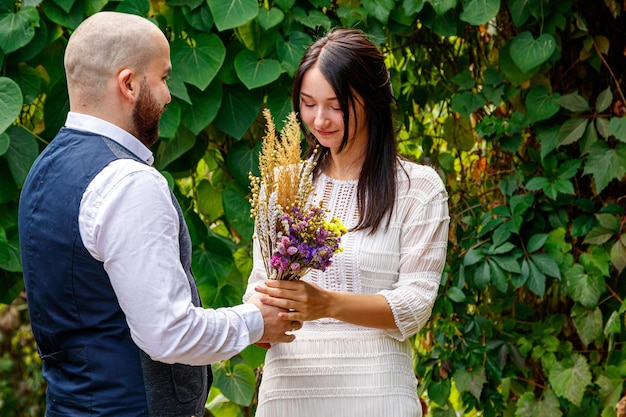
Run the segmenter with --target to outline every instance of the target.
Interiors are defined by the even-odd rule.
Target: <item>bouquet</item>
[[[326,210],[323,209],[321,200],[316,204],[312,202],[314,198],[312,178],[316,149],[312,157],[307,160],[301,160],[301,135],[295,113],[290,113],[280,134],[280,141],[276,134],[276,129],[269,109],[264,109],[267,128],[259,158],[260,178],[250,174],[251,184],[251,215],[255,220],[255,233],[254,238],[258,240],[267,274],[271,279],[288,280],[298,279],[312,269],[324,270],[331,264],[333,255],[342,250],[340,246],[341,236],[346,233],[346,229],[337,217],[326,221]]]

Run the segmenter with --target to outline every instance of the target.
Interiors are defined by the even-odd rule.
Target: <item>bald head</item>
[[[98,12],[82,22],[72,34],[68,42],[65,54],[64,61],[70,99],[70,103],[87,98],[95,104],[105,91],[109,82],[120,70],[127,68],[138,74],[144,74],[149,63],[162,52],[162,45],[165,38],[163,34],[157,26],[147,19],[135,15],[113,12]]]

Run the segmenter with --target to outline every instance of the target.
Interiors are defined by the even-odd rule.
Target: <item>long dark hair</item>
[[[307,131],[300,115],[300,95],[303,76],[315,63],[334,91],[342,109],[345,129],[339,152],[347,146],[349,120],[351,115],[349,109],[355,109],[355,93],[362,98],[369,129],[369,135],[365,159],[360,174],[357,195],[360,211],[359,221],[354,230],[371,228],[372,234],[380,225],[386,215],[388,225],[396,197],[396,171],[397,155],[393,113],[396,104],[383,56],[374,44],[366,38],[361,31],[352,29],[335,29],[312,44],[307,50],[301,61],[294,78],[293,93],[293,107],[297,114],[309,146],[307,153],[309,157],[318,143],[314,135]],[[324,163],[330,152],[328,148],[320,147],[318,163],[314,169],[314,177],[324,169]],[[352,117],[356,117],[353,111]]]

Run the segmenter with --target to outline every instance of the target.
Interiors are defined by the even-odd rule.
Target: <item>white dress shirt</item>
[[[131,159],[118,159],[106,166],[91,182],[82,197],[79,215],[79,227],[83,244],[92,256],[103,263],[128,324],[134,342],[155,361],[193,365],[203,365],[230,358],[261,338],[264,330],[261,311],[250,303],[229,308],[211,309],[196,307],[192,304],[189,282],[180,262],[179,251],[179,217],[173,204],[166,179],[154,168]],[[118,142],[150,165],[153,161],[152,152],[133,136],[115,125],[91,116],[69,112],[65,127],[100,134]]]

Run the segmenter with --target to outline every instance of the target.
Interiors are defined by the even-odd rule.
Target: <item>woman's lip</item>
[[[316,132],[321,136],[326,136],[331,135],[335,132],[333,131],[327,131],[316,129]]]

